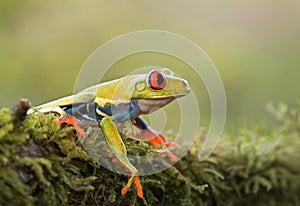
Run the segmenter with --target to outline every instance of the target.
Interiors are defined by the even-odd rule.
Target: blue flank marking
[[[93,119],[98,121],[103,120],[104,116],[96,112],[96,108],[98,109],[109,116],[113,116],[114,118],[114,122],[116,123],[124,121],[132,118],[138,116],[139,112],[140,112],[138,107],[137,104],[136,100],[132,100],[130,103],[126,103],[115,105],[111,104],[107,104],[103,107],[100,106],[93,102],[92,103],[88,103],[89,105],[90,111],[88,112],[87,113],[86,108],[87,104],[74,105],[70,108],[66,108],[65,111],[67,114],[75,116],[78,120],[88,120]]]
[[[134,100],[133,100],[128,104],[129,103],[125,103],[117,105],[109,104],[105,105],[105,107],[102,107],[98,105],[98,109],[107,114],[114,117],[114,122],[116,123],[124,121],[136,116],[139,114],[139,110],[137,104],[138,103]]]
[[[79,106],[75,107],[72,107],[65,110],[66,113],[70,115],[74,115],[74,114],[77,110]]]
[[[66,107],[65,112],[70,115],[75,116],[75,118],[81,121],[92,121],[90,120],[96,121],[100,120],[104,117],[96,113],[95,109],[91,109],[94,108],[95,108],[95,106],[93,102],[91,103],[82,104],[76,105],[72,105],[73,107],[67,108]],[[87,104],[90,108],[90,112],[87,112],[86,109]],[[87,116],[82,116],[85,115]]]

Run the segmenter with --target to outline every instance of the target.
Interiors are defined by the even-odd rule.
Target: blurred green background
[[[226,90],[228,105],[228,121],[233,122],[242,118],[252,116],[261,120],[270,118],[265,109],[267,102],[283,101],[294,105],[299,98],[300,56],[300,1],[295,0],[279,1],[241,1],[235,0],[223,1],[219,0],[211,2],[170,0],[164,1],[93,1],[68,0],[64,1],[52,0],[45,1],[31,0],[27,1],[7,0],[0,1],[0,106],[10,106],[16,103],[20,97],[28,97],[34,106],[72,93],[75,80],[82,65],[90,54],[103,43],[122,34],[139,30],[152,29],[170,31],[186,37],[198,44],[210,57],[218,69]],[[151,64],[151,58],[160,59],[162,65],[178,67],[183,63],[175,60],[159,57],[139,57],[141,59],[125,60],[114,67],[127,68],[142,66],[143,59],[148,59],[147,64]],[[202,114],[209,116],[208,97],[204,90],[203,97]],[[122,76],[118,70],[112,71],[107,80]],[[199,87],[203,90],[203,86],[199,81]],[[194,90],[198,83],[193,82]]]

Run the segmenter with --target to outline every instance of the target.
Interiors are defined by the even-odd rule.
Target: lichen
[[[58,125],[52,115],[31,114],[24,119],[24,113],[18,106],[13,109],[1,108],[0,113],[0,205],[134,205],[276,205],[280,203],[286,205],[299,205],[300,179],[300,141],[299,134],[300,116],[300,108],[289,108],[283,104],[277,106],[270,106],[269,109],[278,121],[277,125],[264,128],[254,123],[237,129],[235,133],[225,133],[217,148],[211,156],[200,163],[198,158],[201,145],[197,144],[175,165],[164,171],[152,175],[140,177],[144,192],[144,200],[136,196],[134,187],[123,197],[120,193],[121,189],[127,182],[127,176],[115,173],[105,168],[86,153],[87,147],[82,146],[83,142],[77,137],[73,127],[66,125]],[[126,145],[130,154],[141,154],[150,156],[157,151],[147,143],[141,143],[135,140],[126,139]],[[90,145],[102,146],[106,143],[92,136],[83,143]]]

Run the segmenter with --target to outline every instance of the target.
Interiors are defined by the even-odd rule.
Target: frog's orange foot
[[[143,198],[143,195],[142,186],[138,178],[138,177],[137,175],[134,179],[134,183],[137,187],[137,193],[138,197]],[[122,196],[123,196],[127,193],[130,186],[127,185],[123,187],[121,191]]]
[[[168,148],[170,147],[175,148],[179,147],[179,145],[177,143],[173,142],[166,142],[163,136],[161,135],[159,135],[154,138],[148,141],[152,144],[152,145],[156,147],[162,145],[165,147],[166,151],[166,152],[168,156],[171,161],[176,162],[178,161],[178,159],[172,152],[167,149]]]
[[[148,141],[155,147],[162,145],[164,145],[166,142],[163,136],[161,135],[157,135],[153,133],[151,134],[156,135],[156,136]]]
[[[178,160],[178,159],[171,151],[167,151],[167,154],[170,160],[174,162],[177,162]]]
[[[67,115],[66,117],[58,119],[57,123],[58,122],[60,124],[66,123],[71,125],[75,128],[76,132],[79,137],[84,135],[85,133],[83,129],[79,126],[79,122],[75,117],[71,115]]]
[[[156,147],[162,145],[163,145],[169,148],[170,147],[174,148],[178,148],[180,146],[175,142],[166,142],[163,136],[161,135],[157,135],[156,137],[148,141],[152,144],[152,145]]]
[[[178,159],[172,152],[167,149],[167,154],[169,158],[171,161],[176,162],[178,161]],[[178,148],[179,146],[177,143],[173,142],[168,142],[164,144],[167,148]]]
[[[143,198],[143,195],[142,186],[138,178],[138,176],[136,176],[134,180],[134,182],[137,187],[137,195],[141,198]]]
[[[175,142],[168,142],[164,144],[166,145],[165,146],[169,148],[171,147],[172,148],[177,148],[180,146]]]

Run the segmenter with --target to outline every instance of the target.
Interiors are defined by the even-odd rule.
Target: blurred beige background
[[[283,101],[293,105],[297,103],[299,97],[300,57],[300,1],[295,0],[279,1],[241,1],[235,0],[210,2],[169,0],[165,1],[84,1],[74,0],[62,1],[54,0],[42,1],[0,0],[0,106],[9,106],[15,103],[21,97],[27,97],[35,105],[60,97],[71,94],[78,71],[88,56],[98,47],[105,42],[122,34],[139,30],[152,29],[170,31],[186,37],[198,44],[210,57],[216,66],[223,80],[227,94],[228,106],[228,120],[232,121],[251,116],[261,119],[269,119],[268,115],[264,108],[269,101]],[[203,109],[206,110],[208,103],[207,94],[203,91]],[[118,67],[135,66],[129,60],[124,62]],[[118,73],[111,71],[113,78],[119,78]],[[166,65],[177,65],[176,61]],[[199,83],[192,82],[195,87]]]

